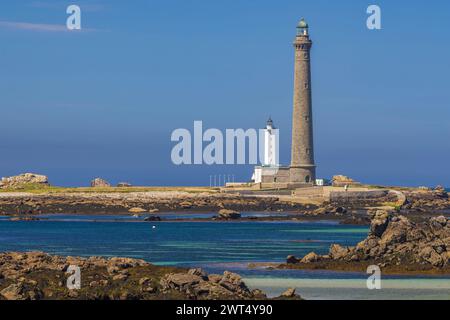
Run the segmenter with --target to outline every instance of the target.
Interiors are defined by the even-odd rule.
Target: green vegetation
[[[385,202],[381,204],[383,205],[382,206],[390,207],[397,211],[400,211],[401,207],[401,205],[397,202]]]
[[[361,185],[369,189],[389,189],[401,191],[409,191],[417,189],[418,188],[411,187],[393,186],[389,186],[371,185]]]

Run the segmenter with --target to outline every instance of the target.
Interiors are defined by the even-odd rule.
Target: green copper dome
[[[302,18],[298,24],[297,28],[304,28],[302,29],[308,28],[308,25],[304,18]]]

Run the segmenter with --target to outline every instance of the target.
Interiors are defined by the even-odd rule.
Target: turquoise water
[[[367,227],[339,226],[332,222],[311,223],[289,222],[159,222],[140,223],[121,222],[121,220],[132,220],[129,215],[123,216],[98,216],[56,215],[41,217],[49,220],[22,222],[2,220],[0,224],[0,251],[14,251],[39,250],[51,253],[87,256],[93,255],[112,256],[125,256],[144,259],[156,264],[167,265],[188,265],[229,262],[283,262],[288,254],[303,255],[313,250],[319,253],[327,252],[330,244],[336,242],[345,245],[351,245],[363,239],[367,233]]]
[[[249,269],[248,262],[283,262],[288,254],[302,256],[311,251],[323,254],[327,252],[331,243],[338,243],[342,245],[353,245],[366,237],[369,228],[362,226],[339,225],[331,221],[313,222],[257,222],[142,222],[141,218],[133,218],[128,215],[102,215],[94,216],[72,215],[43,215],[41,221],[14,222],[0,216],[0,252],[39,250],[54,254],[80,256],[124,256],[143,259],[158,265],[174,265],[186,267],[199,266],[210,272],[222,272],[226,269],[240,273],[251,287],[257,287],[263,289],[271,295],[279,294],[288,287],[297,287],[302,296],[309,299],[365,299],[450,298],[450,278],[402,277],[383,277],[383,290],[368,290],[365,286],[367,275],[362,273],[318,271]],[[195,218],[208,216],[199,214]],[[170,220],[178,215],[171,215]]]

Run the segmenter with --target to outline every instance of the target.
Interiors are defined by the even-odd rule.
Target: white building
[[[252,180],[256,183],[262,183],[262,176],[264,175],[268,176],[273,175],[278,171],[279,163],[279,137],[278,130],[273,126],[273,122],[270,117],[266,124],[266,128],[264,130],[264,153],[263,160],[261,166],[256,166],[253,173]]]

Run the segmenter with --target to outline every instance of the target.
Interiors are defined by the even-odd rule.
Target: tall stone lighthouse
[[[315,181],[315,170],[313,140],[312,100],[311,93],[311,79],[310,50],[312,46],[312,42],[309,37],[308,30],[308,24],[302,18],[297,27],[297,34],[294,42],[295,54],[294,94],[293,101],[292,145],[291,146],[291,162],[289,170],[290,184],[294,185],[301,184],[313,184]]]

